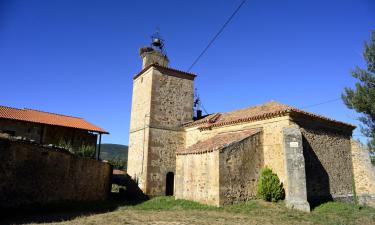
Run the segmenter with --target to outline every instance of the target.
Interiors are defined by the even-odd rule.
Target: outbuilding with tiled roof
[[[92,148],[96,149],[99,136],[99,144],[102,134],[109,134],[107,131],[89,122],[82,118],[43,111],[25,108],[21,109],[4,106],[0,106],[0,133],[10,136],[17,136],[37,143],[71,148],[76,150],[83,146],[92,146]]]

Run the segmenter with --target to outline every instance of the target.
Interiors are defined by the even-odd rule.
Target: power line
[[[207,115],[209,114],[202,103],[201,102],[201,106],[204,111]]]
[[[211,40],[208,44],[188,69],[187,71],[189,72],[200,59],[213,43],[217,38],[223,31],[225,28],[234,17],[243,5],[247,0],[243,0],[232,14],[227,20],[216,34]]]
[[[224,30],[226,27],[238,12],[243,5],[247,0],[243,0],[231,15],[226,21],[215,35],[210,41],[200,54],[194,61],[188,69],[187,72],[191,72],[190,71],[200,59],[210,47],[219,36]],[[202,108],[206,114],[208,114],[207,110],[205,108],[200,99],[200,103]],[[196,91],[197,93],[197,90]]]
[[[313,107],[325,104],[331,103],[342,99],[340,98],[335,98],[337,99],[333,99],[318,103],[310,105],[305,106],[300,108],[300,109],[304,109]]]

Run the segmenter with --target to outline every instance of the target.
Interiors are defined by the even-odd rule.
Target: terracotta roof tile
[[[354,125],[331,119],[323,116],[308,112],[274,101],[271,101],[263,104],[250,107],[229,112],[221,113],[216,113],[208,116],[200,120],[198,120],[185,124],[184,127],[188,127],[199,126],[203,130],[232,124],[236,124],[245,122],[262,120],[276,117],[284,115],[291,113],[299,114],[327,121],[348,127],[355,128]],[[209,120],[215,117],[217,117],[214,122]]]
[[[63,115],[30,109],[20,109],[3,106],[0,106],[0,118],[4,119],[8,119],[35,123],[73,128],[102,133],[108,134],[108,132],[99,127],[92,124],[81,118]]]
[[[244,139],[260,132],[261,132],[261,129],[249,129],[244,131],[230,132],[224,133],[216,135],[213,137],[203,141],[198,142],[195,144],[181,151],[181,150],[176,153],[178,155],[194,154],[198,154],[215,151],[215,150],[219,150],[235,142],[238,142]]]

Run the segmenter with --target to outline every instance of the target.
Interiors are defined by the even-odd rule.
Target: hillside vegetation
[[[128,154],[128,146],[124,145],[116,144],[112,144],[106,143],[101,145],[101,149],[100,158],[108,161],[112,164],[113,164],[115,169],[117,169],[126,170]]]

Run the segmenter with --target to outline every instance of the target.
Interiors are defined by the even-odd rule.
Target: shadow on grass
[[[118,193],[109,193],[109,199],[104,201],[78,202],[67,201],[63,202],[50,203],[43,205],[34,204],[34,205],[23,206],[15,208],[0,208],[0,225],[16,224],[39,223],[45,223],[67,221],[78,217],[104,213],[113,211],[124,206],[133,206],[140,204],[149,199],[138,187],[138,185],[132,180],[130,176],[126,175],[123,178],[121,183],[125,188]]]
[[[67,202],[53,203],[46,205],[41,206],[37,205],[27,206],[19,208],[0,209],[1,213],[0,220],[0,224],[4,225],[11,224],[43,223],[58,222],[62,221],[71,220],[78,217],[104,213],[110,212],[115,210],[123,206],[131,206],[139,204],[144,201],[128,200],[124,200],[122,196],[112,195],[110,199],[105,201],[85,202]]]

